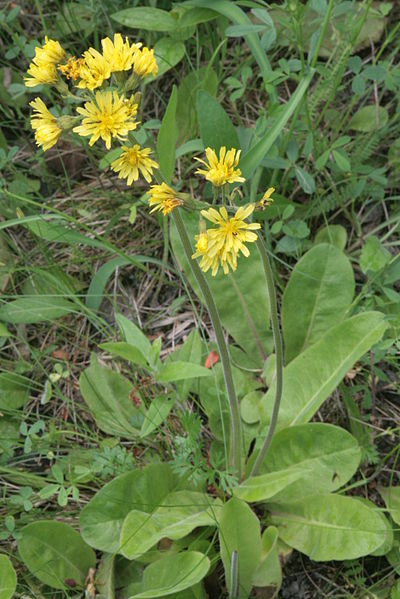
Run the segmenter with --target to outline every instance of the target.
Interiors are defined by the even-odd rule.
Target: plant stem
[[[257,246],[263,265],[267,286],[270,304],[271,322],[275,347],[276,361],[276,386],[275,397],[271,419],[266,437],[250,473],[250,477],[256,475],[266,455],[271,443],[276,428],[282,394],[283,380],[283,348],[282,339],[280,331],[277,302],[272,270],[264,240],[259,233],[257,242]]]
[[[230,465],[234,467],[236,475],[241,479],[241,460],[242,448],[241,425],[239,405],[236,395],[233,378],[230,358],[219,316],[218,311],[208,284],[201,271],[196,261],[192,260],[193,250],[183,221],[179,209],[172,211],[172,215],[187,259],[193,274],[201,290],[209,313],[216,337],[228,398],[231,419],[230,458]]]

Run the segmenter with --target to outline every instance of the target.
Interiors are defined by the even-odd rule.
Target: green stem
[[[219,316],[218,311],[208,284],[201,271],[196,261],[191,258],[193,251],[186,229],[179,210],[173,210],[172,215],[187,259],[193,274],[200,288],[208,310],[214,330],[216,338],[223,371],[225,384],[227,391],[231,420],[230,457],[230,465],[234,467],[239,480],[241,479],[241,458],[242,450],[241,425],[239,405],[236,395],[233,378],[230,358]]]
[[[283,383],[283,348],[282,339],[280,331],[277,302],[272,270],[268,256],[267,249],[264,240],[260,234],[258,235],[257,246],[263,265],[267,286],[270,304],[271,320],[275,349],[276,359],[276,387],[274,404],[271,419],[266,437],[251,471],[250,476],[256,475],[266,455],[271,443],[276,428],[281,400]]]

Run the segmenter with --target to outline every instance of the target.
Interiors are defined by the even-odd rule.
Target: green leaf
[[[249,25],[251,22],[246,13],[241,9],[239,5],[228,0],[192,0],[184,4],[187,6],[193,6],[211,9],[223,15],[236,24],[241,25]],[[257,33],[252,32],[245,35],[245,40],[259,67],[261,75],[268,84],[270,78],[271,67],[264,49]],[[271,102],[277,103],[277,95],[276,91],[273,87],[270,92]]]
[[[166,11],[157,8],[149,7],[136,7],[134,8],[128,8],[112,14],[111,18],[119,24],[124,26],[147,31],[156,31],[167,32],[174,31],[177,27],[177,21]]]
[[[150,599],[167,596],[172,594],[176,596],[178,592],[191,587],[196,584],[204,578],[208,572],[210,567],[210,562],[207,556],[199,552],[193,551],[188,551],[164,557],[151,564],[145,569],[143,579],[143,591],[130,597],[130,599]]]
[[[178,90],[178,94],[177,121],[179,133],[179,140],[183,140],[190,139],[189,143],[198,142],[192,149],[193,152],[204,151],[204,145],[201,140],[194,140],[190,138],[197,136],[198,130],[197,105],[196,107],[197,92],[201,89],[205,90],[213,97],[216,95],[218,86],[218,77],[215,71],[208,65],[187,74],[180,82]],[[177,149],[177,155],[182,151],[182,147]],[[200,148],[197,146],[200,142]]]
[[[0,373],[0,410],[15,410],[23,407],[29,398],[30,390],[30,381],[25,377],[16,373],[10,372]]]
[[[375,104],[360,108],[354,115],[350,121],[349,126],[351,129],[362,132],[370,132],[382,128],[387,124],[389,117],[387,109],[381,106],[376,107]]]
[[[188,27],[212,20],[217,19],[218,15],[215,11],[205,8],[189,8],[180,16],[179,23],[179,27]]]
[[[137,325],[127,318],[120,314],[116,314],[116,320],[127,343],[136,347],[146,359],[147,361],[151,363],[152,349],[152,345],[146,336]]]
[[[204,367],[198,364],[180,361],[172,361],[174,362],[169,362],[163,365],[155,376],[157,382],[164,383],[172,382],[189,379],[208,376],[212,376],[212,370]]]
[[[387,508],[392,518],[396,524],[400,525],[400,486],[394,486],[388,487],[378,486],[378,490],[380,494],[384,500]]]
[[[181,61],[185,54],[185,46],[183,42],[174,39],[170,37],[164,37],[156,41],[154,48],[154,52],[157,62],[158,70],[156,78],[159,78]]]
[[[240,162],[240,166],[244,177],[249,179],[255,170],[267,155],[270,149],[280,134],[305,94],[313,76],[314,70],[310,70],[303,78],[298,85],[294,93],[292,94],[290,99],[281,111],[279,116],[271,128],[267,130],[263,137],[254,145],[249,150],[242,158]]]
[[[89,408],[91,413],[97,424],[105,433],[131,439],[138,435],[138,430],[131,424],[137,421],[140,416],[139,410],[134,407],[130,399],[130,393],[133,389],[133,384],[119,373],[111,370],[100,365],[96,358],[93,354],[90,367],[84,370],[80,377],[80,389],[82,396]]]
[[[49,222],[43,219],[37,222],[27,222],[24,226],[37,236],[50,242],[61,243],[66,243],[72,245],[82,244],[87,246],[110,250],[108,246],[100,241],[86,236],[73,229],[58,223]]]
[[[233,488],[232,492],[234,496],[248,502],[257,502],[269,499],[287,487],[292,483],[303,477],[307,472],[306,470],[290,468],[278,471],[256,476],[248,478],[237,487]]]
[[[272,586],[278,589],[281,587],[282,575],[278,551],[278,532],[277,528],[273,526],[270,526],[264,530],[262,537],[262,550],[260,562],[253,576],[252,583],[254,587],[263,587]]]
[[[93,277],[86,295],[85,303],[88,308],[94,311],[98,311],[103,298],[106,286],[108,281],[117,268],[122,266],[126,266],[132,263],[130,259],[120,256],[107,262],[101,266]]]
[[[17,576],[15,571],[9,558],[5,554],[0,554],[0,599],[12,599],[17,585]]]
[[[299,166],[295,166],[295,174],[298,181],[301,187],[305,193],[309,194],[313,194],[315,191],[315,182],[313,177],[309,173]]]
[[[313,561],[344,560],[355,559],[373,552],[384,542],[386,532],[383,527],[382,521],[377,513],[356,499],[338,495],[326,494],[310,496],[295,502],[270,506],[272,523],[278,527],[280,537],[284,542],[310,557]]]
[[[124,342],[105,342],[107,343],[100,344],[99,347],[110,353],[118,356],[136,365],[147,367],[147,361],[139,349],[137,349],[134,345]]]
[[[199,333],[197,329],[193,329],[185,341],[183,345],[182,345],[168,356],[169,361],[181,361],[199,364],[201,363],[202,353],[202,341]],[[176,387],[179,397],[183,400],[185,400],[194,387],[197,391],[197,381],[192,379],[187,379],[187,380],[177,382]]]
[[[197,111],[201,137],[205,147],[210,147],[218,153],[221,146],[225,146],[228,150],[232,148],[240,149],[240,146],[236,131],[229,117],[218,101],[214,98],[205,90],[199,90],[197,96]]]
[[[60,296],[42,296],[20,297],[12,301],[3,304],[0,308],[0,320],[13,324],[32,324],[47,321],[51,321],[76,312],[77,310],[74,303]]]
[[[168,416],[174,404],[174,397],[167,395],[164,395],[153,398],[146,414],[141,428],[140,435],[143,438],[147,436],[161,425]]]
[[[160,506],[151,514],[135,509],[128,514],[124,521],[121,532],[121,552],[126,558],[136,560],[164,538],[175,540],[185,537],[197,527],[216,526],[217,520],[216,509],[219,505],[215,506],[213,500],[204,493],[185,491],[176,491],[167,495]]]
[[[347,155],[343,150],[333,150],[332,153],[334,158],[337,165],[342,171],[346,172],[350,172],[351,170],[351,165]]]
[[[285,355],[287,363],[317,341],[331,327],[342,319],[349,308],[353,299],[355,286],[353,271],[349,260],[342,252],[332,245],[324,244],[318,244],[309,250],[298,262],[293,270],[283,295],[282,306],[282,326],[285,344]]]
[[[67,524],[60,522],[43,520],[29,524],[21,529],[18,544],[18,549],[24,563],[32,574],[45,584],[57,589],[64,589],[68,588],[66,581],[74,581],[77,586],[83,588],[90,568],[95,567],[96,559],[94,551],[83,541],[79,533]]]
[[[262,548],[261,543],[260,524],[256,516],[247,504],[239,499],[233,498],[222,507],[219,523],[219,538],[221,557],[223,562],[227,587],[230,592],[231,588],[231,574],[232,556],[233,552],[237,552],[239,587],[238,599],[247,599],[250,594],[253,576],[260,561]]]
[[[238,261],[237,270],[227,276],[220,272],[213,278],[209,272],[204,275],[208,283],[217,307],[222,324],[229,333],[251,358],[254,364],[262,367],[265,357],[261,352],[260,347],[266,354],[271,348],[271,335],[269,327],[269,302],[261,261],[256,247],[250,247],[250,256],[246,258],[241,256]],[[191,286],[200,299],[202,299],[200,288],[195,280],[185,255],[175,226],[172,223],[170,231],[172,247],[180,267],[184,272]],[[194,237],[198,232],[198,215],[185,213],[182,216],[190,238],[194,241]]]
[[[167,183],[170,184],[173,176],[175,164],[175,149],[178,136],[178,131],[176,119],[176,112],[178,96],[177,86],[174,86],[162,122],[158,135],[157,142],[157,150],[160,167],[160,169],[165,178]]]
[[[170,468],[167,464],[159,463],[154,463],[143,468],[135,470],[119,476],[103,487],[90,501],[83,509],[80,516],[80,526],[83,539],[93,547],[111,553],[120,551],[120,535],[123,522],[130,511],[135,509],[150,514],[161,504],[164,499],[173,489],[175,485],[175,480]]]
[[[337,426],[321,423],[309,423],[284,428],[274,435],[267,458],[261,465],[260,473],[276,474],[299,470],[302,474],[301,479],[292,483],[274,497],[273,501],[290,501],[304,496],[335,491],[344,485],[355,473],[359,465],[361,457],[361,451],[356,439],[347,431]]]
[[[364,273],[370,272],[374,273],[378,272],[387,265],[391,258],[390,252],[384,248],[378,237],[371,235],[366,240],[362,248],[360,260],[360,267]]]
[[[345,320],[327,331],[318,341],[294,359],[284,369],[283,392],[278,420],[279,428],[308,422],[358,359],[376,343],[382,336],[387,326],[383,319],[383,314],[378,312],[364,312]],[[275,382],[268,391],[260,405],[261,419],[263,423],[268,424],[271,416],[275,387]]]
[[[328,243],[335,246],[340,250],[344,251],[347,241],[347,233],[345,228],[341,225],[327,225],[319,230],[316,235],[314,241],[314,245],[321,243]]]

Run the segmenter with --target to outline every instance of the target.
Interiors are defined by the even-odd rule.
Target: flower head
[[[85,63],[84,59],[80,58],[76,59],[75,57],[70,57],[65,65],[59,64],[57,68],[61,73],[69,79],[76,80],[80,77],[81,70]]]
[[[201,235],[197,237],[196,252],[191,258],[196,258],[201,257],[200,268],[205,272],[211,268],[213,277],[217,273],[220,265],[226,275],[229,271],[229,267],[236,271],[238,257],[240,252],[247,257],[249,256],[249,251],[245,243],[256,241],[257,235],[253,232],[262,226],[258,223],[246,223],[245,219],[249,217],[254,210],[254,204],[248,204],[247,206],[241,207],[237,210],[234,216],[230,218],[225,207],[221,207],[218,211],[213,208],[201,211],[202,216],[214,224],[218,225],[217,228],[208,229],[206,234],[207,238],[207,245],[204,243],[199,243]]]
[[[164,216],[170,213],[175,208],[183,204],[183,200],[179,198],[177,193],[164,182],[159,185],[154,185],[150,187],[149,193],[149,206],[154,206],[150,212],[151,213],[157,211],[162,211]]]
[[[57,74],[56,64],[65,59],[65,52],[58,41],[49,40],[46,35],[44,47],[35,47],[35,56],[29,66],[27,73],[32,78],[25,78],[25,85],[28,87],[34,87],[41,84],[48,84],[55,83],[58,77]]]
[[[35,133],[35,138],[37,145],[42,146],[44,151],[45,151],[55,145],[62,130],[58,125],[55,117],[48,110],[41,98],[37,98],[30,103],[30,106],[34,109],[34,113],[31,118],[31,126]]]
[[[134,52],[140,48],[142,44],[130,44],[127,37],[123,40],[122,36],[119,32],[114,35],[114,41],[107,37],[101,40],[102,48],[102,53],[104,58],[111,66],[111,72],[124,71],[131,69],[134,61]]]
[[[273,202],[273,198],[271,196],[275,191],[275,187],[271,187],[266,190],[266,191],[261,199],[257,204],[257,207],[264,208],[268,206]]]
[[[141,48],[143,49],[137,49],[134,54],[133,67],[135,74],[141,77],[145,77],[151,74],[154,76],[158,73],[158,68],[156,60],[154,56],[154,50],[146,47]]]
[[[97,92],[94,100],[85,103],[84,108],[78,107],[77,112],[83,116],[81,125],[72,130],[82,136],[92,136],[88,145],[93,145],[100,137],[104,140],[107,149],[111,149],[111,139],[116,138],[120,140],[124,140],[130,131],[135,129],[138,124],[134,120],[123,96],[119,96],[117,92],[106,91],[102,92]]]
[[[195,158],[196,160],[205,165],[206,169],[197,169],[196,174],[204,175],[207,180],[211,182],[214,186],[219,187],[227,183],[244,182],[245,180],[241,175],[241,170],[237,167],[239,160],[241,151],[233,148],[226,152],[226,147],[220,147],[219,158],[214,150],[210,148],[206,148],[206,156],[208,163],[201,159]]]
[[[111,65],[102,54],[93,48],[89,48],[89,50],[84,52],[83,57],[83,62],[80,68],[79,76],[80,80],[77,87],[80,88],[92,90],[102,85],[104,81],[110,77],[111,73]]]
[[[152,150],[148,148],[141,149],[137,143],[132,147],[126,146],[122,146],[123,151],[119,158],[111,163],[111,169],[115,172],[119,173],[119,178],[127,179],[127,186],[131,185],[133,181],[137,181],[139,177],[139,171],[148,183],[150,183],[152,178],[153,168],[158,168],[158,163],[148,157]]]

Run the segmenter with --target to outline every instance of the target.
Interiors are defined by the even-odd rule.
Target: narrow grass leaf
[[[176,120],[176,112],[178,97],[177,87],[174,85],[162,123],[158,134],[157,143],[157,150],[160,167],[160,169],[165,178],[167,183],[170,184],[173,176],[175,164],[175,149],[178,136],[178,130]]]

